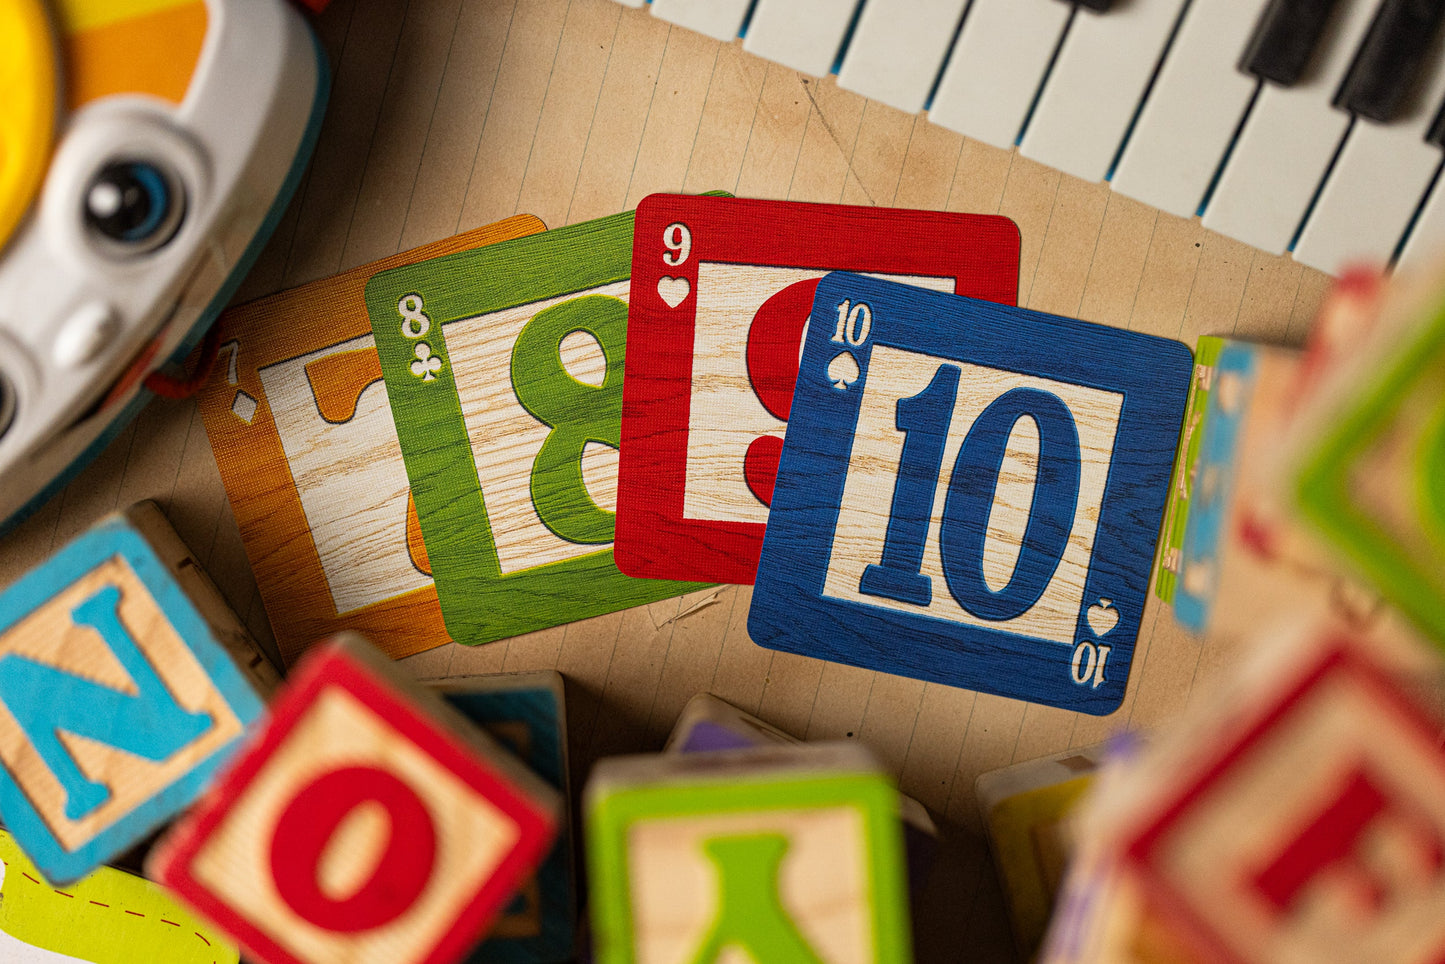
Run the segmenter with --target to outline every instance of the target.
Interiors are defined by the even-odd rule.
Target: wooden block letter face
[[[0,597],[0,816],[42,871],[54,882],[72,881],[133,845],[192,802],[264,708],[150,545],[118,517],[83,535]]]
[[[1000,217],[678,195],[653,195],[639,206],[633,258],[633,294],[628,323],[630,347],[623,413],[617,549],[620,566],[632,576],[659,578],[690,578],[753,583],[792,399],[800,346],[819,278],[839,268],[935,290],[1014,303],[1018,269],[1018,233],[1012,222]]]
[[[748,628],[761,645],[1100,714],[1112,711],[1122,697],[1147,586],[1191,364],[1183,345],[1082,323],[837,273],[819,285]]]
[[[151,871],[269,964],[441,964],[457,960],[478,938],[552,840],[552,820],[501,777],[343,654],[331,650],[308,662],[294,677],[266,733],[207,800],[157,853]]]
[[[1332,646],[1273,704],[1252,708],[1260,722],[1210,755],[1201,777],[1182,782],[1129,847],[1130,858],[1142,867],[1151,891],[1167,901],[1169,911],[1225,960],[1295,964],[1339,958],[1339,948],[1350,947],[1352,959],[1419,963],[1445,960],[1445,759],[1438,744],[1439,723],[1417,710],[1398,688],[1348,646]]]
[[[633,791],[605,806],[589,821],[594,833],[605,836],[593,861],[593,873],[608,889],[596,893],[599,959],[606,964],[714,964],[742,951],[751,959],[836,964],[876,964],[910,959],[903,902],[895,795],[891,816],[887,812],[891,790],[883,780],[839,779],[776,786],[694,787]]]
[[[458,643],[477,644],[676,595],[697,585],[629,579],[616,569],[612,553],[623,372],[626,347],[632,217],[626,214],[380,274],[367,285],[367,303],[447,629]]]
[[[1302,471],[1298,489],[1303,511],[1350,557],[1355,567],[1373,581],[1375,587],[1438,643],[1445,637],[1445,570],[1439,563],[1445,540],[1445,313],[1438,304],[1434,315],[1394,356],[1376,363],[1362,392],[1332,418],[1319,446]]]
[[[291,661],[310,643],[344,629],[363,631],[396,658],[448,641],[363,299],[365,282],[377,271],[542,230],[538,219],[519,216],[228,311],[221,320],[221,363],[201,394],[199,407],[283,657]]]

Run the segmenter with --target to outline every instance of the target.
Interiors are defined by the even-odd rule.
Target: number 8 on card
[[[1192,366],[1190,351],[1179,342],[837,272],[820,282],[811,317],[749,619],[749,635],[763,646],[1100,715],[1112,712],[1122,699],[1141,617]]]

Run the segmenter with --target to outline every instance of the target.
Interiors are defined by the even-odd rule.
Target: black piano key
[[[1305,71],[1317,47],[1331,16],[1338,4],[1338,0],[1271,0],[1261,16],[1239,63],[1239,68],[1243,71],[1283,86],[1290,86],[1298,82]]]
[[[1354,60],[1333,101],[1334,106],[1381,123],[1394,120],[1409,101],[1408,96],[1421,80],[1422,66],[1445,14],[1445,0],[1383,0]]]
[[[1445,149],[1445,102],[1443,102],[1426,135],[1425,141]]]

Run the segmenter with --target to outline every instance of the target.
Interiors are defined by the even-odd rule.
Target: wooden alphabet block
[[[1312,621],[1325,619],[1416,664],[1426,654],[1413,645],[1414,629],[1369,586],[1335,562],[1329,547],[1301,517],[1287,493],[1289,444],[1299,425],[1299,411],[1313,386],[1308,382],[1306,358],[1292,349],[1228,340],[1218,340],[1209,377],[1212,386],[1201,427],[1193,493],[1185,514],[1185,534],[1180,550],[1174,612],[1179,622],[1197,633],[1207,633],[1214,645],[1235,646],[1270,620]]]
[[[614,758],[598,763],[585,795],[594,949],[599,964],[655,962],[716,962],[725,949],[762,961],[866,964],[911,961],[896,791],[861,748],[842,744],[776,747],[705,754]]]
[[[618,453],[630,290],[633,214],[629,212],[379,273],[366,286],[366,304],[447,630],[456,642],[473,645],[667,598],[699,588],[699,584],[630,578],[617,569],[613,556]]]
[[[536,874],[528,880],[492,926],[485,941],[467,958],[468,964],[561,964],[573,958],[576,923],[576,886],[572,846],[564,687],[561,675],[551,670],[525,673],[454,677],[427,681],[450,705],[486,732],[559,793],[563,804],[556,840]]]
[[[344,634],[316,648],[292,673],[267,725],[211,792],[151,853],[147,872],[237,938],[247,953],[269,964],[449,964],[464,958],[546,855],[556,833],[559,795],[435,694],[403,677],[383,655],[355,634]]]
[[[1320,413],[1317,438],[1298,475],[1297,496],[1301,510],[1375,587],[1438,644],[1445,639],[1445,569],[1440,562],[1445,540],[1445,299],[1438,290],[1431,304],[1382,321],[1370,347],[1357,353],[1357,374],[1348,392],[1333,404],[1325,403]]]
[[[701,693],[689,699],[662,751],[686,754],[759,747],[772,745],[799,746],[803,741],[709,693]],[[910,888],[916,891],[921,888],[938,854],[939,834],[937,826],[925,807],[914,798],[900,793],[900,814],[904,827],[905,854]]]
[[[50,881],[71,882],[135,845],[198,798],[261,714],[276,675],[154,504],[143,502],[125,513],[109,516],[0,595],[0,818]]]
[[[77,961],[118,964],[237,964],[239,950],[220,932],[194,917],[161,887],[127,872],[102,866],[83,879],[61,889],[47,884],[10,835],[0,830],[0,959],[9,964],[73,964]]]
[[[198,406],[283,659],[290,663],[311,643],[343,630],[359,631],[396,658],[448,643],[363,298],[366,281],[377,271],[543,231],[545,226],[536,217],[520,215],[228,310],[218,322],[221,360],[198,396]]]
[[[836,271],[818,284],[748,621],[749,635],[761,646],[1100,715],[1114,711],[1122,701],[1141,620],[1192,368],[1191,352],[1179,342]]]
[[[1023,960],[1032,959],[1045,934],[1072,848],[1065,822],[1074,807],[1090,786],[1103,748],[1068,751],[981,774],[976,781],[976,794],[1017,946]]]
[[[1133,787],[1113,813],[1123,824],[1121,851],[1144,891],[1210,961],[1287,963],[1338,960],[1346,947],[1352,960],[1427,962],[1445,961],[1445,753],[1441,747],[1442,720],[1424,709],[1366,647],[1346,636],[1304,637],[1304,645],[1270,647],[1267,658],[1233,681],[1220,710],[1171,735],[1169,745],[1132,776]]]
[[[685,704],[664,747],[663,752],[691,753],[717,750],[742,749],[771,744],[795,745],[801,742],[791,735],[709,693],[698,693]]]

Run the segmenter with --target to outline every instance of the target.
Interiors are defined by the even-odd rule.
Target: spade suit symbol
[[[845,351],[840,353],[831,360],[827,369],[827,376],[837,390],[845,390],[859,378],[860,370],[856,360],[850,352]]]

